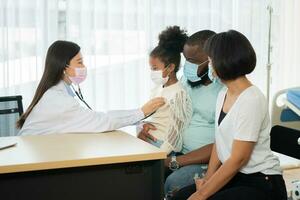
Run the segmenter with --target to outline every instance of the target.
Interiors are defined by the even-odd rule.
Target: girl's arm
[[[169,119],[170,117],[170,124],[169,128],[167,132],[167,137],[165,142],[162,146],[163,150],[164,148],[166,149],[171,147],[172,151],[179,152],[181,151],[182,147],[182,134],[186,127],[188,125],[192,115],[192,110],[191,101],[186,92],[187,91],[181,90],[176,94],[174,98],[169,100],[170,112]]]

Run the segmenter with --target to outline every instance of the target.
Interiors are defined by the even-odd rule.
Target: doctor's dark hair
[[[185,30],[181,30],[179,26],[171,26],[169,27],[168,27],[163,31],[159,34],[159,41],[158,46],[154,48],[150,54],[151,57],[159,58],[165,65],[165,67],[168,65],[173,63],[175,66],[175,72],[179,71],[180,61],[181,57],[180,54],[183,50],[184,45],[188,37]]]
[[[233,30],[228,30],[230,31],[220,33],[215,35],[208,39],[204,46],[204,50],[207,54],[212,60],[212,64],[218,77],[223,80],[234,80],[240,77],[251,73],[255,69],[256,63],[256,55],[254,50],[250,42],[244,35],[237,31]]]
[[[25,121],[28,116],[47,90],[53,86],[58,85],[59,81],[63,79],[64,75],[64,71],[66,67],[70,62],[70,60],[80,52],[80,47],[76,44],[72,42],[66,41],[56,41],[48,49],[45,62],[45,66],[43,74],[36,91],[33,99],[31,103],[24,114],[19,119],[16,124],[17,128],[21,129]]]

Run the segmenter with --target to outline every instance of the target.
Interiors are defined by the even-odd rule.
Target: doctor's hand
[[[156,97],[158,98],[154,98],[149,101],[144,105],[143,105],[141,109],[144,114],[145,118],[146,117],[154,112],[165,104],[165,102],[164,98],[160,97]]]
[[[138,134],[138,138],[143,140],[147,142],[148,142],[149,139],[153,140],[151,141],[156,141],[157,139],[148,132],[151,130],[156,130],[156,127],[153,125],[149,123],[145,123],[147,124],[143,124],[143,128]]]

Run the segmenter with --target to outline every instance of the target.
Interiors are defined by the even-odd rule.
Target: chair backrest
[[[18,131],[16,127],[16,122],[23,113],[23,111],[22,96],[18,95],[20,96],[12,96],[0,97],[0,137],[9,136],[13,136],[17,135]]]
[[[276,152],[298,159],[300,159],[300,131],[295,129],[285,127],[276,125],[277,126],[272,127],[271,132],[271,149]]]

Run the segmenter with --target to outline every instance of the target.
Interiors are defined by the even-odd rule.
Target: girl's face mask
[[[164,85],[168,82],[169,78],[168,74],[164,79],[163,75],[163,71],[167,69],[170,66],[168,65],[167,67],[162,70],[151,70],[151,79],[155,85]]]

